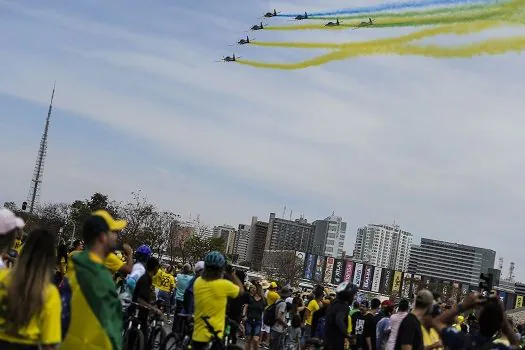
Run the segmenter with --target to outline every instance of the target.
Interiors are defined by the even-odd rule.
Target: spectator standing
[[[262,287],[258,284],[250,286],[250,295],[248,299],[248,303],[245,305],[243,313],[243,319],[245,323],[245,333],[246,337],[245,350],[258,350],[259,344],[259,336],[261,332],[263,314],[265,307],[265,300],[263,294]]]
[[[281,289],[279,294],[280,298],[274,303],[276,304],[275,311],[275,322],[273,326],[271,326],[270,341],[270,350],[279,350],[283,348],[285,339],[286,331],[288,325],[286,319],[287,303],[286,305],[285,299],[291,295],[291,291],[285,287]]]
[[[61,302],[58,290],[51,282],[53,270],[56,264],[55,245],[53,235],[44,230],[36,230],[30,234],[13,270],[0,269],[0,349],[37,349],[50,350],[60,343],[62,335],[61,324]]]
[[[402,321],[407,316],[409,309],[409,302],[405,299],[401,299],[399,303],[397,312],[393,314],[390,318],[390,334],[386,346],[386,350],[394,350],[396,343],[398,331]]]
[[[175,303],[176,301],[175,314],[180,313],[183,307],[184,297],[184,293],[191,280],[193,279],[193,275],[191,273],[191,264],[185,264],[182,269],[181,273],[177,274],[176,279],[176,284]]]
[[[308,304],[305,310],[304,317],[304,332],[302,342],[303,340],[303,345],[307,341],[312,337],[312,330],[313,316],[315,312],[319,310],[322,303],[324,292],[322,288],[316,288],[314,291],[314,298]]]
[[[407,349],[418,350],[423,350],[424,348],[423,336],[421,327],[423,319],[423,317],[431,312],[433,304],[433,295],[428,289],[422,289],[417,294],[413,311],[406,316],[401,323],[399,329],[397,336],[395,348],[397,350],[403,350]]]
[[[6,208],[0,208],[0,269],[6,267],[4,260],[8,258],[7,254],[9,250],[14,244],[19,234],[19,230],[23,228],[25,224],[23,220],[15,215],[12,211]]]
[[[67,350],[109,349],[118,350],[122,349],[122,312],[121,305],[111,273],[104,265],[104,258],[115,249],[118,237],[117,233],[126,227],[127,222],[123,220],[115,220],[106,210],[100,210],[91,214],[84,224],[83,229],[83,239],[87,248],[83,252],[72,257],[72,264],[67,276],[67,288],[70,289],[71,298],[69,302],[71,310],[68,330],[60,349]]]
[[[386,345],[389,338],[390,332],[391,331],[390,318],[393,312],[393,303],[389,300],[385,300],[381,305],[381,311],[380,315],[383,317],[377,322],[376,331],[376,349],[381,350],[386,349]]]

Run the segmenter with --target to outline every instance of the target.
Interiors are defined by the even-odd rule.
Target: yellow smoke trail
[[[341,43],[332,43],[284,42],[252,42],[251,45],[274,47],[300,48],[321,49],[338,49],[353,48],[360,49],[371,46],[396,45],[404,44],[411,41],[420,40],[429,37],[446,34],[464,35],[479,32],[491,28],[504,25],[508,25],[509,23],[502,21],[490,20],[492,21],[485,21],[466,23],[428,28],[420,31],[392,38],[376,39],[368,41]]]
[[[339,44],[338,49],[308,60],[294,63],[269,63],[245,60],[238,60],[238,63],[255,67],[263,68],[286,69],[292,70],[321,65],[329,62],[348,59],[354,57],[382,54],[413,55],[421,55],[433,57],[470,57],[483,54],[493,55],[511,51],[520,51],[525,49],[525,37],[501,38],[490,39],[482,42],[468,44],[457,47],[445,47],[430,45],[409,45],[410,42],[434,36],[447,34],[464,35],[482,31],[505,23],[496,21],[487,21],[479,23],[467,23],[459,25],[431,28],[395,38],[380,39],[364,42]]]
[[[238,63],[254,67],[290,70],[300,69],[310,67],[321,65],[332,61],[343,60],[354,57],[375,55],[380,54],[390,54],[406,56],[410,55],[414,56],[417,55],[436,58],[468,58],[481,55],[496,55],[511,52],[520,52],[525,50],[525,36],[518,36],[518,37],[490,39],[481,42],[465,45],[458,47],[442,47],[434,45],[427,45],[421,46],[411,45],[389,46],[370,46],[362,50],[348,49],[338,50],[312,59],[290,64],[282,63],[270,63],[251,61],[239,60]]]

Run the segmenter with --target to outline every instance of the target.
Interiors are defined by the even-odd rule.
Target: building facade
[[[472,285],[478,285],[480,274],[490,272],[494,273],[495,251],[488,249],[447,242],[424,238],[421,238],[421,244],[413,249],[410,258],[409,264],[411,273],[431,276],[442,279],[455,281]]]
[[[252,221],[250,229],[250,240],[248,246],[248,251],[247,255],[252,269],[256,271],[260,271],[261,269],[264,252],[267,240],[268,231],[269,223],[260,221],[259,222],[256,216],[252,217]]]
[[[250,241],[251,225],[239,224],[238,229],[235,234],[233,253],[236,257],[236,263],[249,262],[248,255],[248,248]]]
[[[234,227],[227,225],[223,225],[219,226],[215,226],[213,230],[213,237],[219,238],[219,237],[223,239],[225,243],[225,250],[226,254],[233,254],[234,250],[235,236],[236,232]]]
[[[343,218],[332,215],[323,220],[317,220],[313,222],[314,229],[314,233],[311,251],[312,253],[339,258],[344,258],[345,255],[344,250],[344,245],[346,237],[346,231],[347,223],[341,220]]]
[[[378,267],[393,269],[399,271],[407,271],[408,268],[413,236],[408,232],[400,229],[399,225],[388,225],[370,224],[357,229],[356,238],[353,255],[353,259],[365,262]]]
[[[293,221],[280,218],[276,218],[275,213],[270,213],[268,232],[266,240],[265,250],[287,250],[310,251],[312,246],[314,231],[313,225],[308,223],[306,219],[302,218]]]

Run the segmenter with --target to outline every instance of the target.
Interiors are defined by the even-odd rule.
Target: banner
[[[335,260],[335,265],[333,274],[333,278],[332,283],[337,285],[343,282],[344,274],[344,260],[338,259]]]
[[[516,299],[516,294],[512,293],[508,293],[507,298],[505,305],[505,309],[508,310],[513,309],[515,305]]]
[[[362,289],[368,291],[372,290],[371,289],[373,276],[374,269],[374,266],[370,265],[365,265],[364,271],[364,275]]]
[[[297,251],[295,252],[296,256],[296,260],[301,262],[299,263],[298,261],[299,266],[301,266],[301,267],[304,272],[305,262],[305,257],[306,253],[305,252],[301,252]]]
[[[379,291],[382,275],[383,268],[375,268],[374,272],[372,285],[371,290],[373,292],[379,292]]]
[[[452,285],[451,297],[455,302],[459,302],[458,301],[460,294],[460,284],[457,282],[453,282]]]
[[[500,291],[498,294],[498,296],[503,305],[505,305],[505,304],[507,293],[505,292]]]
[[[401,291],[402,277],[402,272],[400,271],[395,271],[392,285],[392,294],[395,295],[399,295]]]
[[[344,281],[347,282],[352,282],[353,278],[353,274],[354,268],[355,265],[353,261],[347,260],[346,259],[346,264],[344,276]]]
[[[317,256],[316,266],[315,269],[314,280],[318,282],[322,282],[323,280],[323,276],[325,265],[325,257],[323,256]]]
[[[403,298],[410,298],[411,288],[411,284],[412,274],[408,273],[404,273],[403,276],[402,283],[401,294]]]
[[[381,282],[380,284],[380,288],[379,292],[382,294],[388,295],[391,293],[394,271],[390,269],[383,269]]]
[[[422,289],[430,289],[431,279],[429,276],[423,276],[422,279]]]
[[[353,284],[357,286],[358,287],[360,287],[362,282],[363,268],[363,264],[361,263],[357,263],[355,269],[354,277],[353,280]]]
[[[463,284],[465,283],[461,284],[461,296],[462,298],[466,297],[469,293],[470,287],[468,284]]]
[[[518,295],[516,298],[516,301],[515,308],[519,308],[523,307],[523,297],[522,295]]]
[[[332,278],[334,266],[335,259],[332,257],[327,257],[326,262],[326,266],[324,276],[324,283],[330,283],[332,282]]]
[[[442,296],[442,300],[446,300],[450,298],[451,292],[451,285],[450,287],[451,282],[447,280],[443,280],[445,281],[440,281],[441,288],[442,288],[441,292]]]
[[[306,254],[306,259],[304,279],[312,280],[313,279],[314,271],[315,266],[316,256],[311,254]]]

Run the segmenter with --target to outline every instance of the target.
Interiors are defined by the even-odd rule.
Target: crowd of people
[[[496,296],[472,292],[460,303],[445,303],[440,296],[425,289],[419,290],[412,300],[367,300],[358,295],[358,287],[345,282],[332,291],[319,285],[307,293],[260,279],[248,280],[242,271],[235,271],[220,252],[211,252],[194,265],[163,266],[146,244],[134,249],[122,241],[121,233],[128,223],[114,218],[105,210],[94,211],[85,222],[82,231],[82,239],[67,244],[55,241],[55,236],[46,230],[38,229],[26,234],[23,220],[7,209],[1,208],[0,215],[0,350],[67,349],[78,350],[123,349],[123,322],[129,315],[136,314],[145,338],[148,338],[149,318],[153,315],[170,320],[173,332],[191,336],[191,349],[220,349],[237,345],[242,337],[245,350],[270,349],[275,350],[334,349],[371,350],[494,349],[518,348],[523,337],[523,326],[513,324]]]

